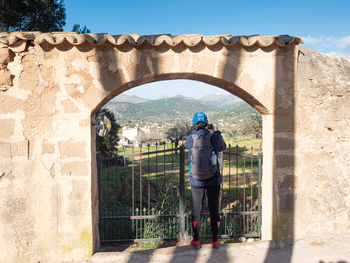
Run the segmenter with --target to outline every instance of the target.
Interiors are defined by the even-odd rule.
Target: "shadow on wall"
[[[296,66],[295,53],[291,55],[298,47],[289,47],[282,49],[276,48],[275,75],[275,86],[274,117],[273,146],[274,144],[273,155],[273,176],[272,180],[273,184],[272,188],[273,190],[272,216],[273,220],[272,231],[273,240],[266,256],[265,263],[276,262],[274,250],[284,246],[284,250],[288,250],[282,262],[290,263],[292,258],[294,239],[294,201],[295,195],[294,190],[295,180],[294,175],[295,143],[295,86]],[[282,240],[292,240],[284,244]],[[292,73],[286,75],[285,69]]]

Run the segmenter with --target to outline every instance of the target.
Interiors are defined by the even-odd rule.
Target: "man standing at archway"
[[[222,181],[218,159],[218,153],[226,149],[226,145],[217,126],[214,124],[208,124],[207,116],[202,112],[197,112],[193,118],[193,129],[192,134],[188,136],[185,143],[185,147],[189,150],[190,172],[189,172],[192,196],[192,217],[193,239],[191,243],[193,247],[200,248],[200,235],[201,220],[200,215],[202,208],[205,191],[208,199],[208,206],[210,214],[210,218],[212,235],[212,248],[218,248],[220,243],[218,239],[218,232],[220,224],[220,219],[218,209],[219,203],[220,185]]]

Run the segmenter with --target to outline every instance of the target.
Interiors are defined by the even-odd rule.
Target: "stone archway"
[[[1,222],[2,229],[10,229],[1,237],[11,251],[6,257],[12,259],[20,256],[24,259],[35,256],[36,260],[65,260],[89,257],[99,247],[97,178],[95,154],[95,133],[91,123],[93,114],[111,98],[133,87],[154,81],[176,79],[189,79],[202,81],[224,89],[246,101],[263,115],[264,168],[263,173],[263,204],[262,239],[272,240],[274,217],[280,225],[282,236],[293,235],[293,212],[288,199],[295,193],[288,187],[294,181],[294,95],[299,38],[286,36],[264,37],[260,36],[234,37],[228,35],[212,36],[192,35],[174,36],[164,35],[154,36],[90,34],[80,35],[69,33],[42,34],[38,32],[15,33],[1,35],[0,50],[2,68],[0,72],[3,104],[1,119],[1,139],[4,159],[1,163],[6,187],[12,194],[6,195],[2,202],[12,210],[12,215]],[[274,187],[283,180],[287,182],[288,191],[279,193]],[[282,148],[286,142],[288,147]],[[23,220],[27,222],[24,227]]]

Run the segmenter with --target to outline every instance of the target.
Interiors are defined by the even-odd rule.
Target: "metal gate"
[[[156,241],[177,239],[181,240],[192,235],[191,220],[191,192],[188,177],[188,155],[183,146],[175,148],[164,143],[161,145],[149,146],[142,148],[123,149],[120,156],[114,157],[97,158],[99,185],[99,206],[100,210],[99,225],[101,242],[144,241]],[[232,149],[230,145],[221,158],[223,179],[219,202],[221,223],[219,233],[220,238],[249,237],[260,238],[261,212],[261,172],[262,160],[260,152],[254,155],[252,148],[250,154],[246,154],[246,149],[237,146]],[[211,235],[209,216],[207,205],[203,205],[201,237],[207,237]]]

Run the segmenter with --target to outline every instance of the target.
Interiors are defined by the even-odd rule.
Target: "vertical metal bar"
[[[171,161],[172,167],[171,165],[172,174],[173,176],[174,170],[174,159],[173,161],[174,157],[173,159],[174,152],[173,149],[174,151],[173,142],[171,145],[172,150],[171,153]]]
[[[148,209],[150,212],[150,202],[151,198],[149,197],[151,197],[150,184],[150,159],[149,150],[150,152],[149,148],[150,146],[148,143],[147,148],[148,153],[147,156],[147,166],[148,182]]]
[[[250,181],[251,191],[251,203],[250,206],[251,204],[250,208],[252,212],[253,204],[253,167],[254,169],[253,164],[253,160],[254,162],[253,155],[253,147],[251,147],[251,156],[252,154],[251,159],[251,177],[250,175],[251,179]]]
[[[228,199],[228,203],[230,206],[231,202],[231,145],[229,145],[229,161],[228,159],[229,167],[229,187],[228,192],[229,196]]]
[[[138,219],[135,219],[137,220],[133,220],[135,221],[136,229],[135,228],[136,239],[138,239],[138,230],[139,232],[138,223]],[[139,209],[137,208],[135,209],[136,215],[137,217],[138,215]]]
[[[132,214],[134,217],[135,206],[135,202],[134,202],[135,197],[134,186],[135,182],[134,173],[134,146],[132,146],[132,157],[131,155],[132,160],[131,164],[132,168],[131,166],[132,172],[132,185],[131,183],[132,191]],[[132,229],[134,230],[135,229],[134,226],[134,222],[132,225]],[[136,230],[137,232],[137,229]]]
[[[97,156],[97,160],[98,178],[98,182],[99,200],[99,231],[100,239],[102,242],[104,238],[102,234],[102,224],[101,220],[102,216],[102,203],[101,180],[102,175],[101,174],[101,160],[99,156]]]
[[[142,205],[142,198],[143,200],[142,196],[143,198],[142,194],[143,196],[142,189],[142,146],[141,144],[140,151],[140,165],[139,170],[140,168],[139,173],[140,173],[139,178],[140,176],[139,180],[140,178],[139,184],[140,184],[139,188],[140,196],[140,203],[139,201],[140,207],[140,211],[142,211],[143,210]]]
[[[123,187],[124,191],[123,192],[126,196],[126,187],[127,183],[126,178],[127,180],[126,173],[126,164],[125,151],[125,147],[123,147],[123,174],[124,180]],[[124,200],[124,212],[126,216],[127,214],[127,198],[123,198]]]
[[[184,147],[182,144],[180,147],[180,175],[179,190],[180,194],[179,198],[179,202],[180,222],[180,241],[183,241],[184,239],[185,234],[184,217],[184,190],[185,178],[184,173],[185,175],[185,169],[184,164],[185,166],[184,160],[185,154]]]
[[[239,175],[238,173],[239,161],[238,154],[239,156],[238,149],[238,145],[236,145],[236,192],[235,190],[236,202],[237,202],[236,205],[236,210],[238,210],[238,204],[241,202],[238,202],[238,197],[239,193],[238,192],[238,179]]]
[[[129,215],[133,212],[130,211],[130,206],[127,204],[130,204],[130,195],[129,197],[130,192],[127,188],[130,184],[129,180],[128,182],[129,176],[127,176],[127,160],[125,156],[126,156],[126,150],[124,146],[123,148],[123,172],[124,182],[123,186],[124,190],[124,195],[126,196],[127,194],[128,198],[123,198],[124,200],[124,215]],[[125,221],[127,228],[127,238],[130,237],[131,230],[130,227],[132,227],[132,221],[125,219]]]
[[[159,189],[158,180],[158,155],[157,157],[158,153],[158,143],[156,143],[156,175],[155,173],[156,179],[156,184],[157,188],[155,189]],[[158,190],[157,193],[158,195]]]
[[[259,209],[258,216],[258,232],[261,239],[261,237],[261,202],[261,184],[262,166],[262,161],[261,159],[262,157],[260,149],[259,148],[258,161],[258,211]]]
[[[164,141],[164,147],[163,151],[164,149],[163,156],[163,173],[164,171],[163,178],[163,186],[165,183],[165,179],[166,177],[165,172],[166,174],[165,168],[166,170],[165,163],[166,163],[165,158],[166,154],[164,153],[166,153],[165,149],[166,151],[165,143]]]
[[[119,196],[118,193],[118,157],[116,157],[115,160],[115,180],[116,184],[115,195],[114,201],[115,199],[115,214],[117,217],[118,213],[118,202],[117,197]],[[118,237],[118,229],[119,231],[118,225],[115,221],[114,224],[115,222],[115,228],[116,234],[115,232],[115,237]]]
[[[109,230],[110,224],[110,162],[108,158],[107,163],[107,175],[108,173],[107,180],[107,210],[108,226],[108,231],[109,235],[108,236],[110,240],[111,238],[111,231],[109,231],[110,229]]]
[[[146,219],[144,219],[143,222],[143,231],[142,238],[145,238],[146,224]],[[145,207],[143,210],[143,215],[146,215],[147,210]]]
[[[246,177],[245,169],[246,165],[246,158],[244,154],[243,159],[243,193],[242,191],[243,199],[242,197],[243,203],[243,210],[245,210],[245,203],[246,199],[245,201],[246,196],[245,193],[246,195],[245,191],[246,185],[246,179],[245,181]]]

